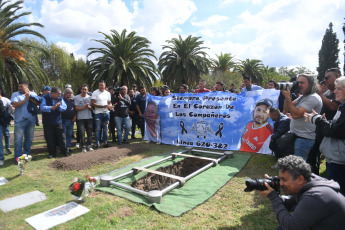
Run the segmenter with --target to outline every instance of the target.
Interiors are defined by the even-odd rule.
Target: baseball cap
[[[51,91],[51,87],[47,86],[46,86],[42,89],[45,91]]]
[[[267,98],[259,100],[256,104],[256,107],[260,105],[265,105],[269,108],[273,107],[273,103],[272,100],[271,100]]]

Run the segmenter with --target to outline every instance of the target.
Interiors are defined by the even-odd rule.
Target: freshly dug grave
[[[120,160],[122,158],[133,155],[139,154],[143,152],[148,151],[148,148],[147,148],[141,144],[132,144],[130,145],[124,145],[106,148],[101,149],[78,154],[56,160],[50,164],[50,167],[61,170],[69,171],[74,170],[82,170],[91,168],[92,166]]]
[[[163,168],[163,167],[157,169],[156,171],[158,171],[178,176],[185,177],[201,168],[210,163],[210,161],[201,159],[193,158],[187,158],[183,160]],[[147,175],[131,184],[132,187],[148,192],[152,190],[161,190],[176,182],[176,179],[174,179],[155,174],[149,173]]]

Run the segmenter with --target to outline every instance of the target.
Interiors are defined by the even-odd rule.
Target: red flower
[[[96,184],[97,180],[96,178],[95,178],[93,178],[93,182],[95,182]]]
[[[77,183],[73,185],[73,191],[75,192],[79,190],[80,188],[80,183],[77,182]]]

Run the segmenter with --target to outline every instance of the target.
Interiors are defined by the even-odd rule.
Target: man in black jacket
[[[258,192],[269,198],[278,221],[280,225],[277,229],[291,229],[295,230],[304,229],[328,229],[337,230],[344,229],[345,223],[345,197],[339,192],[340,188],[338,183],[332,180],[328,180],[311,173],[310,167],[301,157],[290,155],[279,159],[275,167],[279,170],[280,185],[287,195],[292,195],[287,198],[280,197],[278,193],[265,182],[266,190]],[[293,207],[293,213],[289,214]]]
[[[131,100],[129,96],[127,94],[127,87],[125,86],[121,86],[119,96],[116,97],[115,102],[115,119],[116,127],[118,135],[119,144],[124,144],[122,143],[128,144],[128,137],[131,126],[129,114],[129,107],[131,104]],[[123,125],[125,127],[125,131],[124,138],[122,138],[122,129]]]
[[[272,134],[270,143],[269,148],[274,152],[277,159],[283,156],[293,154],[293,148],[291,148],[291,152],[290,153],[282,152],[278,147],[279,142],[283,141],[280,137],[285,134],[290,130],[290,121],[289,117],[280,112],[281,111],[277,108],[271,108],[270,111],[270,117],[274,122],[275,120],[273,134]]]

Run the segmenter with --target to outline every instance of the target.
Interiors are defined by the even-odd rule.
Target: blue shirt
[[[25,120],[29,120],[32,122],[36,122],[36,116],[34,116],[30,113],[29,113],[27,108],[29,101],[29,100],[22,105],[22,106],[15,108],[14,119],[15,123],[20,122]],[[13,105],[13,102],[19,102],[25,100],[25,94],[21,94],[18,90],[18,92],[14,92],[11,97],[11,102]],[[30,92],[30,97],[37,97],[37,94],[33,92]]]
[[[252,88],[247,89],[246,87],[242,88],[241,92],[253,91],[258,90],[262,90],[263,88],[257,85],[252,84],[251,87]]]
[[[51,97],[51,94],[49,94],[49,97],[52,99],[53,103],[53,107],[54,106],[61,100],[61,103],[59,110],[61,112],[65,111],[67,108],[67,106],[64,100],[62,100],[62,97],[59,98],[60,100],[55,100],[52,98]],[[46,99],[43,97],[42,96],[42,101],[40,107],[41,111],[44,112],[51,112],[51,108],[52,106],[48,106],[46,103]]]

